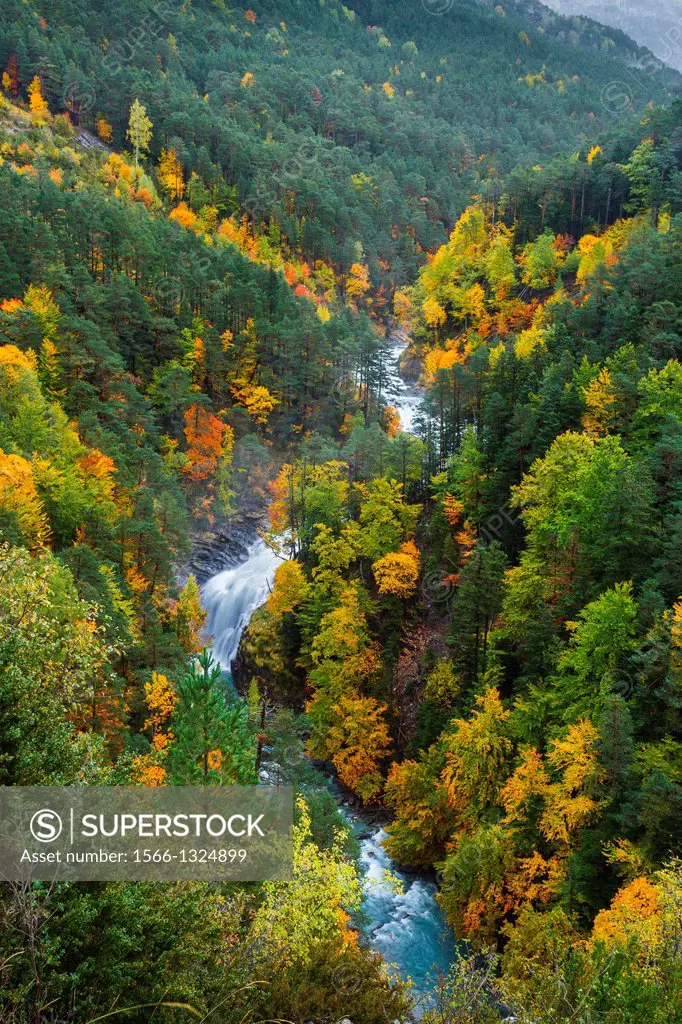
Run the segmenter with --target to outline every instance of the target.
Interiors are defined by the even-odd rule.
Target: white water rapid
[[[409,383],[400,375],[400,360],[402,355],[409,343],[408,337],[400,332],[390,337],[389,355],[393,365],[391,371],[390,380],[387,390],[387,399],[396,409],[399,414],[402,429],[407,433],[412,432],[414,421],[418,411],[422,396],[422,390],[417,384]]]
[[[418,1021],[430,1002],[429,996],[439,978],[446,974],[455,954],[454,940],[435,898],[436,886],[432,881],[417,875],[409,876],[397,870],[383,847],[386,831],[382,827],[361,841],[360,861],[365,877],[365,898],[363,909],[368,921],[364,932],[372,948],[379,952],[404,980],[411,979],[414,1003],[413,1015]],[[395,881],[386,877],[388,871]]]

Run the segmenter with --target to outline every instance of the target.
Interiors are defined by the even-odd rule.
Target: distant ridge
[[[565,16],[582,16],[619,29],[631,36],[635,41],[646,46],[661,60],[682,71],[682,4],[677,0],[545,0],[548,7]]]

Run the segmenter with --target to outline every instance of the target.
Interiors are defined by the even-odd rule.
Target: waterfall
[[[226,672],[230,671],[231,665],[237,653],[241,637],[253,614],[266,600],[271,589],[276,568],[282,559],[269,548],[262,539],[258,539],[249,547],[246,560],[238,565],[220,572],[205,583],[201,590],[203,606],[208,615],[204,633],[211,638],[214,656]]]

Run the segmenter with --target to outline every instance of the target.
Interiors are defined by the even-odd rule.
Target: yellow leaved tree
[[[185,186],[182,166],[178,158],[177,151],[170,147],[162,149],[157,169],[158,178],[162,189],[172,201],[178,201],[184,195]]]
[[[372,570],[377,583],[380,595],[391,595],[401,598],[409,598],[415,593],[420,570],[420,556],[417,548],[413,541],[406,541],[397,552],[390,552],[373,563]]]
[[[49,536],[49,528],[42,504],[36,489],[31,462],[20,456],[6,453],[0,449],[0,521],[6,516],[15,524],[19,537],[31,551],[44,546]]]
[[[40,77],[36,75],[32,80],[28,88],[30,110],[34,123],[39,125],[45,123],[49,117],[49,111],[47,102],[42,93],[42,89]]]

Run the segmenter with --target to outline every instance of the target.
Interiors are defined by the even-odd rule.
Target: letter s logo
[[[44,843],[51,842],[58,838],[62,830],[62,821],[59,815],[55,812],[49,809],[42,809],[34,814],[30,822],[30,830],[34,838],[38,841]]]

